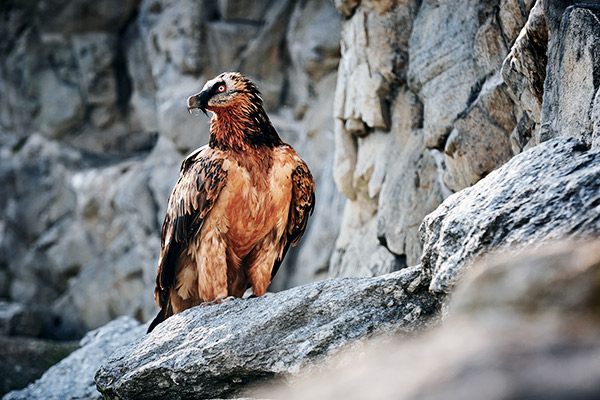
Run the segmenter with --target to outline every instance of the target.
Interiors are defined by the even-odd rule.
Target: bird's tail
[[[170,316],[172,315],[171,309],[170,300],[167,301],[167,302],[161,309],[157,315],[151,323],[147,331],[147,334],[151,332],[156,326],[165,320]]]

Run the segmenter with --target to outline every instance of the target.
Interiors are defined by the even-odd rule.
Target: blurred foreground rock
[[[372,398],[384,400],[491,399],[592,399],[600,397],[600,311],[598,297],[600,290],[600,241],[587,243],[563,242],[542,248],[496,258],[476,267],[459,287],[450,306],[447,321],[433,331],[402,343],[387,343],[359,356],[354,353],[344,354],[347,366],[320,373],[279,390],[266,390],[260,393],[269,398],[302,399],[359,399]]]

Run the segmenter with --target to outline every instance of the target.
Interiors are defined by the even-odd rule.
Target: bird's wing
[[[292,196],[285,233],[283,236],[283,250],[277,259],[272,269],[271,276],[273,278],[277,272],[288,250],[290,245],[296,246],[301,238],[306,228],[307,222],[309,217],[313,212],[315,200],[315,189],[313,177],[307,166],[302,160],[292,172]]]
[[[204,146],[186,157],[182,164],[179,179],[169,199],[167,212],[163,225],[161,239],[161,250],[155,292],[155,299],[159,307],[163,307],[170,287],[174,284],[177,261],[182,251],[187,247],[189,240],[199,233],[206,217],[217,200],[219,195],[227,180],[227,169],[225,155],[220,151]]]

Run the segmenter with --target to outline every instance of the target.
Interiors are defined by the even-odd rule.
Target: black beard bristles
[[[201,111],[203,114],[208,117],[208,112],[205,110],[207,109],[197,108],[188,108],[188,113],[192,115],[199,116]]]

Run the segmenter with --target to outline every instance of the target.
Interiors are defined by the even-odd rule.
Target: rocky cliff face
[[[131,398],[143,385],[148,396],[160,398],[161,392],[145,386],[146,378],[182,397],[259,395],[251,386],[268,378],[289,382],[327,362],[343,348],[360,347],[375,336],[415,334],[435,323],[465,272],[486,268],[478,260],[494,252],[511,253],[526,246],[531,252],[549,240],[569,243],[600,237],[599,179],[600,83],[600,10],[544,0],[424,1],[349,0],[219,1],[164,0],[119,2],[7,2],[0,7],[4,40],[0,47],[0,180],[6,192],[0,199],[0,296],[32,305],[46,317],[46,335],[69,336],[103,324],[124,313],[146,321],[155,311],[152,293],[164,206],[185,152],[207,141],[207,119],[185,113],[184,99],[220,70],[237,69],[257,80],[276,128],[306,158],[317,180],[317,207],[300,248],[292,252],[271,288],[282,289],[327,277],[346,277],[208,309],[194,309],[167,321],[152,337],[142,337],[143,328],[128,318],[94,332],[96,338],[119,336],[125,345],[110,357],[104,341],[84,340],[81,348],[24,391],[11,393],[8,398],[65,397],[54,383],[70,374],[83,380],[67,397],[98,397],[94,385],[109,398]],[[587,325],[580,335],[570,336],[560,319],[573,313],[575,325],[596,317],[594,295],[571,298],[569,293],[593,293],[596,289],[597,243],[573,252],[567,248],[547,262],[545,253],[519,257],[480,279],[480,284],[501,287],[514,303],[502,303],[495,291],[466,293],[468,309],[486,304],[485,319],[503,332],[512,332],[510,321],[524,320],[523,307],[547,305],[557,312],[534,314],[544,324],[525,327],[515,338],[525,338],[515,357],[527,357],[538,377],[518,376],[522,387],[533,388],[531,382],[553,382],[567,394],[578,381],[556,380],[540,360],[555,360],[557,348],[585,372],[598,370],[582,349],[598,350],[598,329]],[[482,365],[495,382],[511,382],[510,358],[500,336],[485,340],[477,312],[466,313],[466,325],[449,327],[448,337],[473,339],[466,358],[450,358],[446,365],[464,373]],[[392,391],[389,398],[441,395],[422,379],[433,366],[421,365],[414,383]],[[499,385],[498,398],[546,394]],[[415,346],[419,353],[446,340],[442,333]],[[531,346],[531,339],[552,328],[542,347]],[[450,376],[444,383],[464,394],[461,379]],[[411,368],[382,359],[394,372]],[[545,279],[530,279],[544,275],[539,263],[552,265]],[[86,368],[79,368],[88,354],[97,354]],[[597,393],[597,386],[589,384],[580,393]],[[585,375],[586,382],[594,382],[595,374]],[[262,342],[242,352],[245,344]],[[579,261],[567,271],[571,258]]]
[[[598,23],[597,10],[533,1],[461,1],[426,1],[392,1],[336,2],[345,18],[342,29],[342,50],[334,108],[336,148],[334,175],[337,187],[349,198],[329,270],[332,276],[382,273],[418,263],[422,251],[417,232],[423,217],[435,209],[449,194],[470,186],[518,153],[553,137],[564,136],[576,137],[589,146],[597,146],[598,107]]]
[[[511,134],[523,116],[520,105],[511,98],[509,89],[500,74],[502,63],[525,22],[533,1],[465,1],[459,6],[453,1],[426,1],[375,2],[365,1],[351,7],[344,1],[338,6],[345,17],[342,32],[342,53],[335,99],[335,118],[336,155],[334,174],[339,189],[349,198],[330,271],[335,276],[363,273],[379,273],[418,263],[422,251],[417,229],[424,216],[434,210],[450,193],[468,187],[511,158],[516,151],[511,144]]]
[[[7,2],[0,6],[2,36],[0,72],[0,177],[4,195],[0,201],[0,296],[39,307],[44,315],[53,315],[46,322],[47,335],[75,336],[125,313],[145,321],[155,312],[152,290],[160,244],[159,233],[167,198],[177,178],[180,163],[187,152],[207,142],[208,119],[186,113],[186,97],[200,89],[206,80],[225,70],[239,70],[257,81],[274,124],[284,139],[294,145],[310,166],[317,182],[317,208],[300,247],[291,253],[273,289],[280,289],[326,277],[334,240],[338,233],[343,197],[336,191],[332,178],[333,140],[332,104],[335,90],[341,18],[332,3],[316,1],[200,2],[187,0],[167,1],[131,1],[100,2],[82,1]]]

